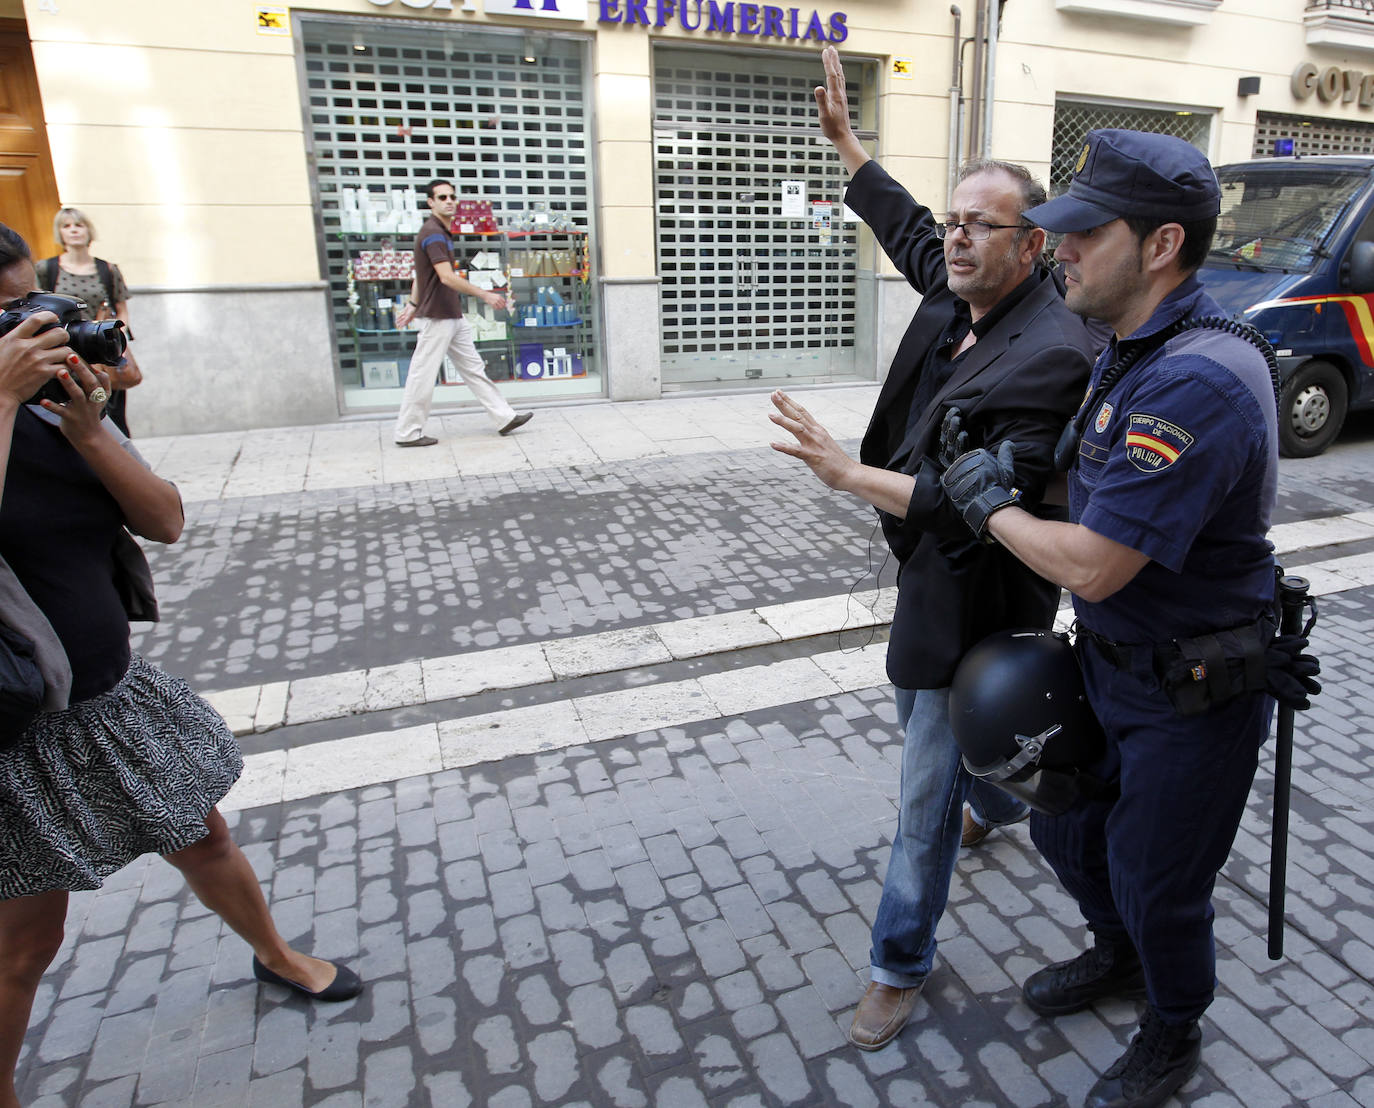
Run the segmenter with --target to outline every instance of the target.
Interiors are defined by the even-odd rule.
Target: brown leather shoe
[[[972,847],[983,841],[988,835],[992,828],[978,823],[973,817],[970,808],[964,807],[963,814],[961,845],[965,847]]]
[[[1008,823],[983,825],[978,823],[973,817],[970,809],[966,805],[963,812],[961,843],[962,847],[971,847],[983,842],[994,828],[1006,826],[1022,822],[1029,818],[1029,811]]]
[[[526,411],[515,415],[512,419],[499,429],[498,434],[502,436],[507,436],[531,420],[534,413],[531,411]]]
[[[873,982],[868,987],[856,1010],[849,1034],[849,1041],[861,1050],[874,1051],[881,1049],[899,1033],[909,1019],[922,986],[902,989]]]

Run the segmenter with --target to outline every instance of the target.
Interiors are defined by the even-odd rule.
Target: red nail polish
[[[72,365],[77,365],[79,362],[79,358],[77,354],[72,354],[67,358],[67,362]]]

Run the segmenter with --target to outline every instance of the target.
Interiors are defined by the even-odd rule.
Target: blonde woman
[[[62,253],[38,262],[36,266],[40,288],[81,299],[89,305],[88,320],[119,319],[129,328],[128,290],[118,266],[92,255],[91,246],[95,238],[95,227],[80,209],[64,207],[55,214],[53,225],[53,236]],[[141,373],[129,350],[126,365],[110,371],[113,392],[105,412],[125,435],[129,434],[126,415],[126,391],[141,382]]]

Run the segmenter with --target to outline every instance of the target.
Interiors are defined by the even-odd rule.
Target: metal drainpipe
[[[979,157],[988,158],[991,154],[991,140],[995,94],[995,70],[1000,10],[999,0],[986,0],[988,10],[987,23],[987,45],[984,63],[984,89],[985,101],[982,117],[982,138]]]
[[[951,83],[949,90],[950,106],[947,183],[947,205],[952,207],[952,196],[956,183],[961,142],[962,81],[961,64],[962,49],[961,34],[961,9],[956,5],[950,5],[950,12],[953,17],[953,49]]]
[[[968,140],[968,157],[976,157],[980,144],[982,99],[979,92],[982,87],[983,61],[983,39],[985,26],[986,0],[977,0],[975,26],[973,39],[974,49],[972,64],[971,84],[974,91],[969,98],[969,110],[966,132]]]

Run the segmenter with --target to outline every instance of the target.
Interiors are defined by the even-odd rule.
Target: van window
[[[1222,195],[1217,232],[1208,261],[1213,265],[1230,261],[1241,267],[1309,272],[1320,257],[1326,256],[1327,244],[1348,204],[1369,180],[1368,172],[1355,167],[1323,166],[1295,162],[1278,168],[1249,165],[1222,166],[1217,172]]]
[[[1371,212],[1363,221],[1355,237],[1352,241],[1352,245],[1359,242],[1374,241],[1374,212]]]

